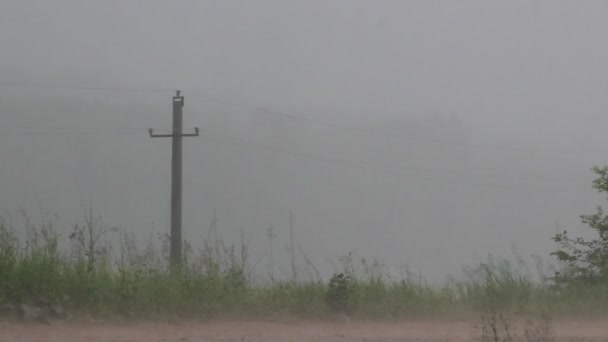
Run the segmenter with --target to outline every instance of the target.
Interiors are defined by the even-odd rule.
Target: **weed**
[[[399,318],[483,315],[481,337],[513,336],[515,325],[528,336],[547,336],[549,324],[540,324],[538,319],[515,323],[509,318],[520,317],[521,308],[526,307],[535,312],[545,309],[553,314],[608,313],[608,292],[605,285],[582,284],[556,288],[548,283],[538,282],[507,262],[490,258],[484,263],[467,269],[468,278],[462,281],[453,280],[442,286],[431,286],[420,277],[412,276],[408,271],[404,277],[391,278],[379,262],[356,261],[352,254],[339,258],[342,268],[326,283],[300,248],[307,267],[300,272],[299,282],[283,281],[271,273],[274,281],[264,285],[255,285],[247,245],[242,235],[240,245],[228,245],[219,235],[198,244],[184,243],[184,265],[182,272],[171,274],[169,267],[167,238],[164,234],[151,235],[147,241],[138,241],[126,229],[101,231],[102,220],[91,220],[90,211],[84,221],[72,239],[66,251],[59,248],[62,237],[53,221],[36,226],[27,221],[26,228],[18,230],[10,221],[0,219],[0,307],[15,307],[43,302],[65,309],[75,316],[79,313],[92,316],[163,317],[219,318],[224,317],[327,317],[336,313],[343,313],[356,318]],[[116,251],[110,241],[103,238],[105,233],[119,238]],[[28,231],[24,239],[18,239],[16,231]]]
[[[507,342],[514,341],[545,342],[554,341],[550,324],[551,320],[549,315],[544,310],[538,313],[534,313],[524,308],[516,311],[512,311],[507,309],[498,309],[496,305],[490,304],[483,311],[480,317],[480,325],[476,326],[476,334],[475,339],[482,342]]]

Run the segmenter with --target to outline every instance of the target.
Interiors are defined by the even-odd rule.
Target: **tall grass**
[[[96,245],[82,245],[82,241],[91,241],[86,234],[101,228],[101,221],[90,221],[88,229],[76,228],[85,235],[70,234],[70,247],[64,250],[59,248],[60,236],[51,224],[28,226],[25,239],[18,239],[10,222],[0,220],[0,305],[23,303],[34,305],[40,302],[58,304],[75,315],[86,314],[95,316],[160,317],[219,318],[225,317],[256,318],[290,317],[311,318],[331,317],[335,312],[328,304],[328,296],[334,295],[322,280],[299,281],[275,281],[267,285],[254,285],[245,241],[236,246],[226,245],[222,240],[204,241],[198,246],[185,243],[184,266],[180,273],[168,272],[168,245],[165,236],[159,236],[155,244],[152,238],[142,249],[125,230],[111,230],[120,236],[117,252],[112,244],[100,237],[96,239]],[[343,257],[344,286],[340,287],[341,297],[347,302],[348,314],[356,318],[393,319],[430,316],[437,317],[460,317],[479,314],[488,308],[516,311],[522,308],[547,311],[555,315],[588,314],[608,314],[608,285],[556,287],[549,282],[541,282],[508,261],[491,259],[466,271],[466,280],[446,282],[443,286],[431,286],[419,277],[405,276],[397,279],[389,276],[377,263]]]

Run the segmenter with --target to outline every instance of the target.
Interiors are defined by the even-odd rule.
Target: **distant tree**
[[[560,246],[559,250],[552,253],[559,261],[563,262],[566,266],[562,272],[556,272],[554,280],[558,283],[564,284],[574,281],[583,281],[588,284],[593,284],[604,280],[608,280],[608,216],[604,214],[603,208],[598,206],[595,214],[580,216],[582,222],[595,231],[597,237],[591,240],[587,240],[581,237],[572,238],[566,230],[555,235],[552,239]],[[596,166],[591,169],[599,177],[593,181],[593,188],[602,193],[608,193],[608,166],[600,167]]]

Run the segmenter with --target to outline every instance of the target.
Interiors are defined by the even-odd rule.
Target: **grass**
[[[538,280],[509,262],[492,260],[467,270],[467,278],[462,281],[451,281],[442,286],[431,286],[419,278],[409,277],[394,279],[384,274],[365,260],[354,261],[351,255],[343,260],[345,277],[340,285],[330,288],[328,283],[321,281],[276,281],[266,285],[253,285],[246,244],[227,246],[220,240],[204,242],[199,246],[185,245],[184,269],[178,273],[170,273],[167,267],[167,240],[160,236],[157,244],[150,242],[141,249],[132,236],[122,231],[105,229],[101,220],[94,220],[91,214],[83,226],[74,228],[77,234],[70,234],[70,248],[59,249],[60,236],[51,223],[38,226],[28,225],[25,239],[18,239],[14,228],[8,221],[0,221],[0,305],[23,303],[34,305],[41,302],[60,305],[68,312],[99,317],[175,318],[184,317],[201,319],[232,318],[329,318],[343,310],[354,319],[397,319],[430,317],[455,318],[483,316],[484,326],[507,322],[502,313],[516,314],[524,311],[557,315],[600,315],[608,313],[608,284],[591,286],[581,285],[559,288]],[[119,250],[115,251],[104,235],[115,232],[120,235]],[[330,305],[337,298],[344,303],[342,309]]]

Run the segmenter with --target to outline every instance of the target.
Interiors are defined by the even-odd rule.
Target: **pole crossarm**
[[[153,138],[164,138],[173,137],[176,135],[172,134],[156,134],[152,133],[155,131],[151,128],[149,130],[148,128],[149,134],[149,136]],[[194,130],[196,132],[192,133],[182,134],[179,136],[184,137],[195,137],[199,136],[199,127],[195,127]]]

